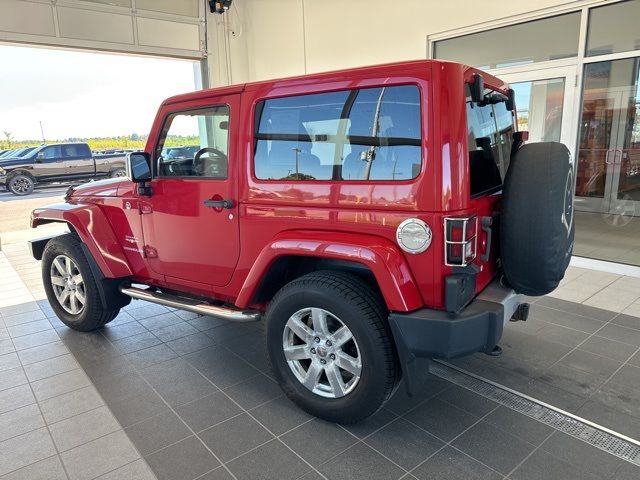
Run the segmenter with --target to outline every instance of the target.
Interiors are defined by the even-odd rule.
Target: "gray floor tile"
[[[225,393],[244,408],[248,410],[276,398],[282,394],[282,391],[276,382],[262,374],[252,377],[245,381],[225,389]]]
[[[75,354],[79,353],[80,351],[87,350],[92,353],[102,355],[108,351],[116,352],[110,341],[103,336],[99,331],[91,332],[80,332],[65,327],[59,330],[58,333],[61,340],[67,347],[71,351]]]
[[[27,378],[22,367],[18,365],[18,367],[6,370],[0,371],[0,391],[12,388],[28,383]]]
[[[407,394],[404,382],[401,382],[396,391],[385,407],[386,408],[396,414],[401,415],[414,408],[421,403],[446,389],[451,387],[452,384],[433,375],[428,372],[428,362],[418,358],[419,363],[417,367],[419,373],[412,397]]]
[[[183,320],[173,312],[168,312],[163,314],[151,317],[138,320],[138,322],[150,331],[154,332],[160,329],[171,326],[175,324],[183,322]]]
[[[50,425],[49,430],[59,451],[63,452],[96,439],[113,432],[120,430],[120,426],[107,407],[103,406]]]
[[[576,412],[581,416],[603,426],[633,438],[638,438],[640,430],[640,418],[624,412],[620,407],[621,400],[618,399],[608,404],[603,403],[602,399],[596,393],[596,398],[588,401]],[[633,407],[637,409],[637,404]],[[607,400],[611,400],[610,396]]]
[[[127,374],[134,374],[137,370],[126,357],[118,355],[116,356],[110,354],[99,355],[95,353],[91,353],[90,350],[84,350],[74,354],[78,362],[82,367],[90,378],[95,382],[100,382],[105,377]]]
[[[483,416],[498,407],[498,404],[469,390],[452,384],[452,387],[448,389],[436,396],[437,399],[448,402],[465,411],[479,417]]]
[[[3,314],[2,318],[6,326],[9,327],[39,320],[46,319],[45,315],[42,311],[38,310],[31,311],[24,311],[18,312],[17,310],[14,314],[8,315]],[[22,306],[18,305],[14,307],[18,310]]]
[[[170,341],[190,335],[198,333],[198,330],[189,324],[183,321],[179,321],[172,325],[162,328],[158,329],[154,329],[153,332],[161,341],[166,342]]]
[[[147,462],[159,480],[191,480],[221,465],[216,459],[204,446],[197,438],[192,436],[175,444],[146,457]]]
[[[227,323],[227,321],[207,316],[200,316],[188,319],[186,321],[200,331],[205,332],[219,326],[223,325]]]
[[[530,318],[534,320],[538,319],[591,334],[603,326],[606,321],[602,320],[598,320],[587,316],[562,311],[545,307],[541,305],[536,305],[530,309]]]
[[[182,359],[175,359],[169,361],[154,365],[141,371],[142,374],[146,379],[167,402],[174,407],[191,402],[209,394],[214,393],[218,389],[205,378],[194,368]]]
[[[37,430],[0,442],[0,476],[39,461],[55,454],[56,452],[52,441],[45,427]]]
[[[125,357],[135,368],[142,369],[152,365],[176,358],[178,355],[165,344],[161,344],[145,349],[141,350],[125,355]]]
[[[612,480],[637,480],[640,476],[640,466],[634,465],[630,463],[624,462],[623,463],[615,474],[612,478]]]
[[[39,409],[37,405],[33,404],[5,413],[0,414],[0,442],[16,436],[44,427],[45,424]]]
[[[535,380],[530,383],[522,386],[517,390],[536,399],[550,404],[562,409],[573,413],[585,403],[586,399],[585,397],[554,386],[547,382]]]
[[[274,437],[247,414],[242,414],[206,430],[200,433],[199,436],[209,449],[216,454],[221,461],[226,462],[268,441]]]
[[[501,480],[503,476],[465,454],[451,447],[445,447],[411,472],[415,477],[421,480]]]
[[[112,341],[113,345],[123,354],[130,353],[148,348],[162,343],[162,341],[153,334],[145,330],[144,332],[128,337]]]
[[[0,372],[8,370],[14,369],[21,366],[21,364],[18,356],[15,352],[5,353],[7,354],[0,355]]]
[[[323,463],[335,455],[355,444],[358,439],[337,425],[323,421],[319,419],[315,419],[281,436],[281,440],[312,465],[317,466]]]
[[[198,480],[232,480],[234,479],[228,471],[222,466],[221,466],[198,478]]]
[[[72,371],[46,378],[32,383],[31,386],[38,401],[43,401],[49,398],[76,390],[90,385],[90,380],[82,370],[78,369]]]
[[[124,432],[120,430],[65,452],[61,453],[61,457],[71,480],[89,480],[109,472],[138,459],[138,454]],[[89,457],[92,462],[86,462]]]
[[[476,425],[456,439],[452,445],[488,466],[501,473],[506,475],[532,452],[535,446],[507,433],[500,429],[483,421]]]
[[[176,412],[196,433],[228,419],[243,412],[242,409],[221,392],[216,392],[190,403],[177,407]]]
[[[405,469],[411,470],[442,447],[444,443],[428,433],[403,419],[398,419],[380,430],[364,441],[366,443]]]
[[[23,365],[27,365],[45,360],[69,353],[69,351],[62,341],[54,342],[29,349],[22,350],[17,353]]]
[[[313,418],[294,404],[286,396],[281,396],[275,399],[253,409],[249,412],[268,429],[276,435],[280,435],[290,430],[299,426]]]
[[[156,478],[152,471],[144,460],[140,459],[110,472],[97,478],[96,480],[156,480]]]
[[[32,382],[46,378],[55,375],[73,370],[80,367],[71,353],[59,356],[24,366],[24,370],[30,382]]]
[[[13,343],[11,339],[0,339],[0,355],[6,354],[8,353],[15,352],[16,350]]]
[[[362,443],[358,444],[318,467],[319,471],[328,478],[338,478],[347,480],[389,480],[398,479],[403,476],[406,472],[386,459],[381,455]]]
[[[640,352],[637,352],[637,353],[630,358],[629,357],[628,364],[629,364],[633,366],[640,367]]]
[[[141,455],[146,456],[154,452],[186,438],[192,435],[191,431],[186,427],[182,420],[172,412],[167,412],[128,427],[125,431],[133,443],[137,448]]]
[[[499,408],[487,416],[484,420],[489,423],[497,427],[501,430],[509,434],[517,437],[524,441],[534,445],[538,445],[554,432],[553,428],[501,405]]]
[[[140,302],[140,305],[135,305],[135,307],[127,308],[127,313],[133,317],[134,319],[138,320],[163,314],[169,311],[166,307],[159,305],[151,303],[145,302]]]
[[[6,412],[31,404],[36,402],[35,398],[29,385],[25,384],[14,388],[0,391],[0,414]]]
[[[630,328],[637,329],[635,330],[640,330],[640,318],[635,316],[629,315],[621,314],[613,318],[612,323]]]
[[[532,454],[529,458],[510,475],[510,479],[515,480],[557,480],[561,479],[592,480],[602,480],[602,477],[587,472],[574,465],[572,465],[557,458],[542,450],[538,450]]]
[[[617,361],[591,353],[579,350],[575,350],[562,359],[559,363],[575,369],[600,376],[604,376],[608,377],[614,373],[622,364],[622,362]]]
[[[44,331],[14,338],[12,340],[16,350],[22,350],[58,341],[60,338],[54,329]]]
[[[605,478],[609,476],[618,469],[620,462],[618,458],[577,439],[560,432],[556,432],[541,446],[544,450],[557,458],[573,465],[578,466],[584,470],[597,475],[601,478]]]
[[[0,308],[0,316],[5,317],[23,313],[36,312],[40,310],[39,304],[36,302],[29,302],[16,305],[5,306]]]
[[[119,397],[114,399],[106,400],[108,406],[122,427],[127,427],[144,420],[160,414],[170,412],[169,408],[159,395],[149,389],[141,393],[129,396]]]
[[[117,317],[110,322],[109,321],[109,325],[115,326],[124,324],[135,321],[135,320],[130,314],[123,310],[121,310]]]
[[[2,477],[2,480],[66,480],[68,479],[58,455],[55,455],[27,466],[6,475]]]
[[[200,332],[198,333],[173,340],[166,343],[167,346],[180,355],[186,355],[208,347],[214,345],[213,339],[205,334]]]
[[[479,418],[450,404],[437,399],[431,399],[405,415],[405,418],[439,438],[448,442],[475,423]]]
[[[364,438],[388,424],[398,417],[398,416],[384,407],[371,416],[357,423],[342,425],[342,427],[360,439]]]
[[[613,359],[621,362],[625,361],[636,351],[637,347],[627,344],[618,342],[601,337],[593,336],[581,345],[578,350],[585,351]]]
[[[547,383],[553,386],[582,397],[586,398],[597,390],[602,385],[606,382],[608,376],[604,375],[598,375],[569,367],[562,364],[557,364],[547,370],[535,380]]]
[[[260,373],[260,372],[253,367],[225,348],[217,346],[213,346],[182,357],[185,359],[205,376],[215,383],[217,387],[223,389],[241,382]]]
[[[574,314],[584,316],[603,321],[608,321],[618,314],[609,310],[605,310],[577,303],[546,296],[541,298],[536,304],[552,308]]]
[[[7,327],[7,329],[11,337],[13,338],[36,333],[53,329],[53,328],[47,319],[43,319],[35,321]]]
[[[228,467],[239,479],[254,480],[294,480],[310,470],[310,467],[297,456],[276,439],[228,463]]]
[[[640,346],[640,331],[610,323],[605,326],[599,331],[597,332],[597,336],[636,346],[636,347]]]
[[[105,405],[97,391],[93,386],[88,386],[83,388],[45,400],[40,403],[40,408],[45,419],[48,424],[55,423],[99,407]]]
[[[146,328],[136,321],[131,321],[131,322],[120,324],[107,324],[100,332],[109,340],[113,342],[119,340],[143,333],[147,332]]]

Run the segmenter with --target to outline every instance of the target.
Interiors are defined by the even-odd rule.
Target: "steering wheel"
[[[193,170],[196,175],[210,177],[217,177],[226,176],[226,168],[224,172],[221,172],[220,166],[222,165],[226,167],[227,155],[223,152],[217,149],[210,147],[206,147],[201,149],[195,154],[193,162]],[[211,153],[216,161],[214,162],[205,162],[201,157],[207,153]]]

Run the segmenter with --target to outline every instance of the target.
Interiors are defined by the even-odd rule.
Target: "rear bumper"
[[[424,309],[409,313],[390,313],[389,320],[399,357],[406,377],[411,375],[411,367],[416,357],[437,358],[454,358],[477,352],[490,352],[498,343],[502,335],[504,325],[509,321],[522,301],[522,297],[511,289],[500,284],[499,280],[495,280],[465,308],[459,313],[453,314],[438,310]]]

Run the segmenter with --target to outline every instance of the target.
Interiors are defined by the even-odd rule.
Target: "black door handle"
[[[234,207],[234,203],[233,200],[226,199],[224,200],[213,200],[209,199],[204,201],[204,203],[205,207],[221,209],[230,209]]]

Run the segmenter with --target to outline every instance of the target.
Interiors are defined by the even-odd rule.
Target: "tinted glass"
[[[219,179],[227,179],[228,159],[228,141],[229,107],[225,105],[206,109],[175,113],[169,116],[164,126],[160,143],[156,152],[156,157],[159,176],[168,177],[203,177]]]
[[[56,160],[61,159],[61,150],[59,145],[55,145],[57,146],[49,146],[42,150],[43,155],[44,153],[44,158],[47,160]]]
[[[501,186],[508,167],[511,149],[513,132],[513,119],[512,112],[507,110],[504,102],[492,105],[479,106],[471,101],[471,97],[467,95],[467,115],[468,147],[469,154],[471,183],[471,194],[475,196],[487,192],[493,191]]]
[[[499,28],[436,42],[434,46],[434,58],[452,60],[486,69],[498,68],[577,56],[580,24],[580,12],[567,14]]]
[[[73,144],[69,145],[63,145],[62,147],[63,157],[72,157],[91,156],[86,146],[81,145],[77,144]]]
[[[421,170],[421,142],[420,93],[417,86],[409,85],[334,92],[268,100],[259,104],[257,109],[258,121],[256,136],[255,171],[257,178],[272,180],[405,180],[415,178]]]
[[[633,0],[595,8],[590,10],[587,40],[586,55],[591,56],[636,50],[640,50],[640,27],[638,21],[640,17],[640,0]]]

